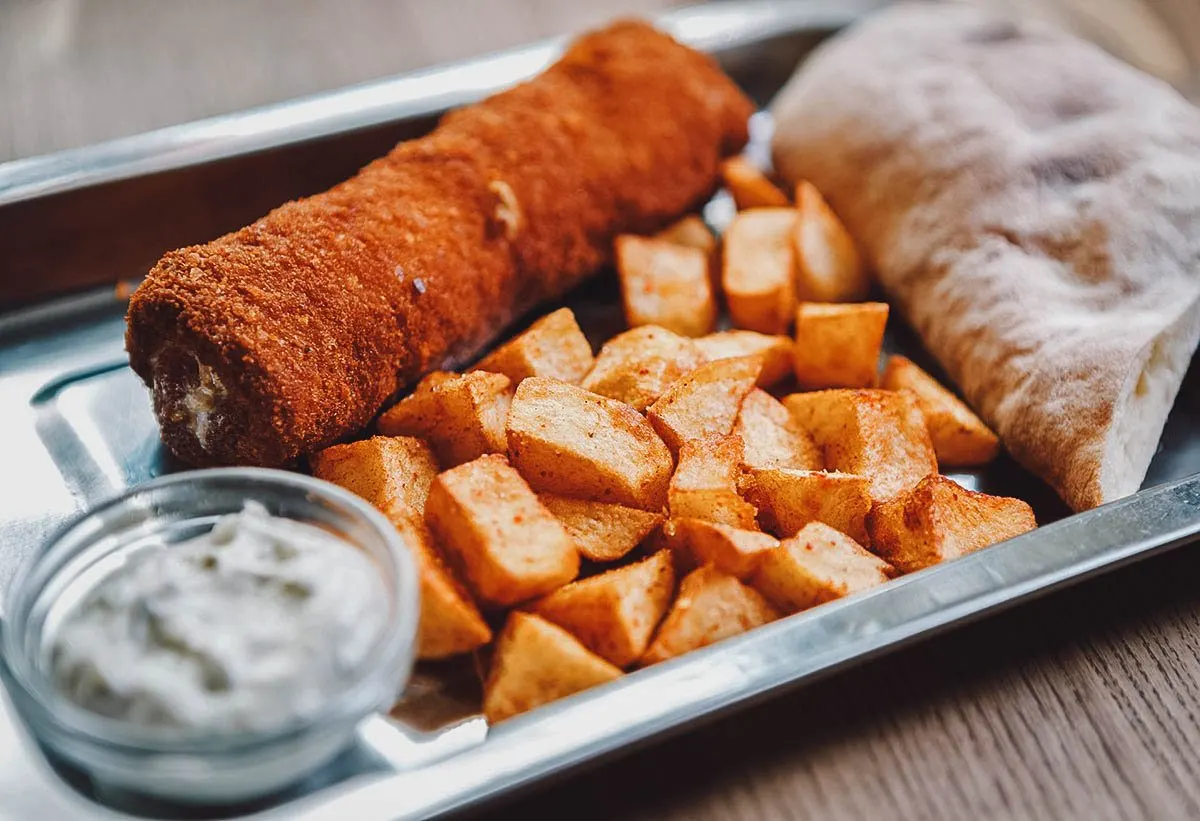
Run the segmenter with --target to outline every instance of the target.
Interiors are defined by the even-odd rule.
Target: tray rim
[[[955,625],[1188,541],[1200,532],[1200,473],[1061,521],[969,557],[902,578],[885,587],[796,616],[545,707],[488,731],[488,739],[407,771],[361,776],[242,819],[330,821],[350,814],[365,821],[401,821],[462,809],[699,719],[706,719],[787,687],[794,687]],[[559,52],[562,38],[312,97],[0,165],[0,205],[263,150],[380,123],[427,114],[470,101],[537,72]],[[842,3],[837,0],[730,0],[720,5],[670,11],[657,21],[688,43],[712,52],[748,45],[791,31],[837,29],[879,2]],[[51,773],[21,722],[0,729],[0,733],[20,737],[38,772],[29,789],[52,791],[56,805],[77,807],[79,818],[132,818],[81,798]],[[98,288],[0,316],[0,337],[56,315],[112,303],[112,288]],[[822,634],[840,639],[798,666],[755,673],[754,664]],[[311,107],[406,89],[411,96],[413,83],[428,87],[428,97],[407,96],[349,119],[336,104],[328,117]],[[927,608],[895,625],[885,621],[907,602]],[[445,85],[457,77],[486,75],[486,82],[455,90]],[[272,126],[256,140],[235,132],[258,123]],[[1074,552],[1061,550],[1060,539],[1080,538]],[[679,687],[693,687],[692,699],[678,699]],[[0,708],[0,726],[10,722],[11,709]],[[450,777],[459,771],[473,775],[473,780]]]
[[[475,101],[539,73],[559,55],[568,37],[555,37],[465,60],[442,64],[328,91],[64,150],[0,162],[0,207],[150,174],[177,170],[402,120],[434,114]],[[654,23],[693,48],[714,54],[759,43],[773,36],[800,31],[826,31],[841,28],[882,5],[882,0],[724,0],[668,10],[650,17]]]

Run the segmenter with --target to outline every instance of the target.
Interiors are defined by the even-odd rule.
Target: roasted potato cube
[[[421,440],[408,437],[373,437],[367,440],[329,447],[313,456],[311,461],[314,475],[340,485],[362,497],[385,513],[399,531],[413,554],[420,578],[420,618],[418,638],[418,656],[423,659],[437,659],[471,651],[489,643],[493,634],[469,594],[445,562],[422,521],[427,496],[438,469],[432,450]]]
[[[424,376],[412,390],[412,394],[418,394],[425,393],[442,384],[452,380],[458,379],[460,375],[458,373],[447,371],[433,371]]]
[[[695,340],[706,361],[757,355],[762,358],[762,367],[757,384],[761,387],[770,387],[790,376],[792,371],[792,339],[784,335],[769,335],[743,330],[731,330],[706,335]]]
[[[871,507],[870,480],[865,477],[843,473],[784,469],[753,470],[742,482],[742,489],[746,498],[757,507],[762,524],[780,538],[791,537],[812,521],[822,522],[865,544],[867,540],[865,518]]]
[[[668,505],[672,518],[696,518],[745,529],[757,529],[756,508],[739,495],[737,487],[740,471],[739,466],[743,445],[738,437],[728,436],[720,439],[697,440],[684,443],[680,450],[678,465],[670,481],[668,493]]]
[[[673,466],[669,450],[643,416],[625,404],[552,379],[535,377],[524,380],[516,392],[508,419],[509,457],[529,483],[540,491],[658,511],[663,507]]]
[[[590,344],[580,328],[573,312],[568,308],[561,308],[537,320],[523,332],[495,350],[476,365],[473,370],[505,374],[515,386],[523,379],[533,376],[553,377],[576,385],[588,373],[594,362]]]
[[[854,240],[815,187],[805,180],[796,185],[796,207],[798,214],[793,234],[793,240],[797,265],[797,294],[799,299],[819,303],[857,302],[866,299],[870,289],[870,279]]]
[[[888,306],[883,303],[830,304],[806,302],[797,307],[793,367],[797,382],[804,389],[870,387],[875,385],[881,348],[888,314]]]
[[[708,645],[780,618],[780,613],[757,592],[730,575],[722,573],[712,566],[704,566],[690,573],[680,584],[678,595],[641,662],[647,666]]]
[[[418,389],[383,414],[378,421],[379,432],[388,436],[415,436],[428,440],[442,465],[448,467],[468,462],[486,453],[503,453],[506,447],[505,422],[512,395],[511,380],[506,375],[480,371],[475,371],[462,375],[439,378],[436,382]]]
[[[440,371],[429,374],[419,382],[409,395],[403,398],[381,415],[376,425],[378,432],[385,437],[406,436],[430,440],[429,432],[447,424],[442,409],[442,404],[435,394],[437,387],[458,379],[460,375]]]
[[[662,327],[686,337],[697,337],[712,331],[717,315],[717,307],[709,272],[709,256],[701,250],[660,240],[632,235],[618,236],[615,243],[616,259],[625,317],[631,327],[651,325]]]
[[[432,392],[440,401],[445,420],[436,430],[430,440],[443,465],[448,467],[468,461],[487,453],[504,453],[506,449],[505,423],[512,396],[512,382],[506,375],[477,371],[437,385]]]
[[[731,318],[735,326],[768,334],[786,333],[792,321],[796,307],[794,275],[795,261],[790,239],[796,216],[795,210],[788,208],[761,208],[737,213],[725,234],[721,282]]]
[[[686,553],[685,562],[688,566],[700,566],[710,564],[723,573],[745,580],[752,575],[763,555],[779,546],[780,542],[770,535],[757,531],[741,529],[699,519],[683,518],[672,520],[671,549]]]
[[[927,477],[909,491],[892,500],[874,506],[867,520],[874,551],[903,572],[913,572],[949,559],[956,558],[1034,529],[1037,525],[1031,507],[1021,500],[969,491],[945,476],[936,475]]]
[[[699,250],[705,253],[711,290],[715,300],[719,290],[719,269],[716,264],[718,241],[703,219],[697,215],[693,214],[686,216],[654,235],[655,239],[663,240],[674,244]]]
[[[658,434],[675,454],[686,441],[725,436],[731,432],[743,400],[754,387],[761,369],[761,359],[755,356],[732,359],[721,359],[701,366],[672,384],[647,410],[647,417]]]
[[[708,257],[716,250],[716,239],[701,217],[693,214],[684,217],[656,234],[655,238],[675,244],[700,250]]]
[[[691,571],[699,567],[699,563],[678,536],[676,532],[677,520],[668,517],[659,528],[654,531],[648,539],[644,542],[643,551],[650,554],[665,550],[671,551],[677,576]]]
[[[766,552],[760,557],[750,584],[784,613],[793,613],[879,585],[888,580],[894,572],[891,566],[868,551],[848,536],[820,522],[811,522],[794,536],[783,541],[778,549]]]
[[[666,612],[674,593],[675,581],[671,552],[662,550],[644,560],[571,583],[538,601],[532,609],[535,613],[569,631],[591,651],[620,667],[626,667],[640,658],[647,648],[656,628]]]
[[[418,637],[418,657],[422,659],[441,659],[478,649],[491,641],[492,632],[466,589],[446,563],[424,523],[410,515],[392,519],[413,553],[418,570],[420,582],[420,613]]]
[[[880,390],[830,390],[789,396],[783,402],[801,427],[809,431],[823,453],[826,468],[867,477],[871,480],[871,494],[874,502],[884,501],[913,486],[924,477],[937,472],[937,462],[924,420],[914,400],[906,394]]]
[[[583,388],[597,394],[626,403],[639,411],[644,411],[675,381],[706,361],[694,340],[656,326],[641,326],[617,335],[604,344],[597,357],[593,368],[580,384]]]
[[[664,522],[665,516],[660,512],[643,510],[616,504],[569,498],[546,493],[538,495],[543,504],[564,525],[582,556],[594,562],[611,562],[622,558],[636,547]]]
[[[789,205],[786,194],[767,178],[764,173],[749,162],[745,157],[737,156],[725,160],[721,165],[721,176],[726,187],[730,192],[739,210],[764,207],[785,207]]]
[[[375,436],[368,439],[329,447],[310,457],[310,465],[314,476],[341,486],[365,499],[390,517],[406,514],[421,518],[430,486],[439,469],[434,453],[427,443],[417,438]]]
[[[924,417],[939,465],[959,467],[987,464],[999,454],[999,441],[997,435],[957,397],[909,359],[898,355],[890,357],[883,375],[881,387],[888,390],[905,391],[913,396]]]
[[[733,431],[744,443],[742,466],[748,469],[789,468],[808,470],[821,470],[824,466],[822,456],[811,435],[799,425],[781,403],[765,391],[754,389],[743,400]]]
[[[553,701],[616,679],[623,674],[621,670],[588,650],[567,631],[535,615],[515,610],[510,614],[498,640],[484,688],[483,713],[489,724],[494,724]]]
[[[490,605],[511,605],[552,591],[574,579],[579,569],[579,555],[565,528],[539,501],[526,482],[503,455],[489,454],[440,474],[433,483],[425,509],[426,520],[435,535],[463,570],[467,583],[480,600]]]

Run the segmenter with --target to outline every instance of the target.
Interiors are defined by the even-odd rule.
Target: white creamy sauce
[[[231,731],[276,727],[311,714],[357,679],[388,619],[388,595],[378,568],[367,554],[314,526],[270,516],[260,504],[248,501],[243,512],[222,518],[211,531],[188,541],[144,549],[102,581],[66,619],[54,637],[50,660],[55,681],[66,697],[94,712],[144,725]]]

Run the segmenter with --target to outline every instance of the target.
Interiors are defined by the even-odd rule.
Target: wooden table
[[[1200,816],[1200,592],[1200,552],[1185,548],[939,638],[657,744],[481,814],[482,818],[778,819],[805,818],[1177,818]],[[662,0],[524,1],[271,0],[168,4],[151,0],[12,0],[0,6],[0,162],[356,82],[576,28],[624,12],[663,6]],[[995,0],[998,4],[1064,20],[1194,93],[1200,83],[1186,56],[1200,53],[1200,5],[1192,0]],[[1166,25],[1146,12],[1144,4],[1161,8]]]

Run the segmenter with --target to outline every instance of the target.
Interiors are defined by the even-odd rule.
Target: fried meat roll
[[[540,302],[556,298],[607,262],[615,234],[654,231],[705,199],[716,186],[718,162],[743,146],[752,105],[712,61],[640,22],[622,22],[578,39],[557,63],[536,79],[447,116],[431,135],[405,143],[328,192],[282,206],[252,225],[207,244],[170,252],[156,265],[130,301],[126,342],[132,367],[151,388],[164,442],[190,464],[284,465],[366,426],[390,396],[428,371],[467,362],[517,317]]]

